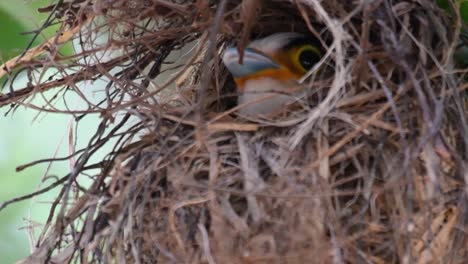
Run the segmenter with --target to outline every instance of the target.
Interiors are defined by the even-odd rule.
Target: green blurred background
[[[57,128],[66,127],[62,124],[67,122],[65,116],[39,119],[33,122],[34,117],[37,113],[30,110],[19,109],[12,115],[4,116],[8,108],[2,108],[0,112],[0,202],[25,194],[37,189],[45,172],[45,166],[39,166],[19,173],[15,173],[15,167],[20,164],[44,157],[53,156],[60,138],[64,132],[59,129],[50,129],[53,127]],[[42,202],[51,200],[53,193],[40,197],[34,201],[21,202],[8,207],[0,212],[0,263],[13,263],[27,255],[30,247],[29,238],[30,230],[24,228],[36,224],[32,222],[43,223],[47,215],[47,204]],[[18,34],[38,27],[45,17],[34,11],[39,6],[43,6],[51,1],[47,0],[35,1],[14,1],[0,0],[0,65],[6,60],[22,52],[33,36]],[[66,170],[66,164],[53,165],[50,170],[51,174],[63,175]],[[36,44],[44,40],[44,36],[37,39]]]
[[[70,152],[68,138],[70,130],[75,124],[72,117],[60,114],[48,114],[21,107],[7,114],[11,107],[0,108],[0,203],[19,196],[33,192],[54,182],[57,179],[52,177],[43,182],[44,176],[54,176],[61,177],[67,174],[71,165],[70,161],[34,166],[21,172],[16,172],[16,167],[29,162],[45,158],[66,156]],[[51,202],[57,194],[57,189],[32,200],[28,200],[13,204],[0,212],[0,264],[13,263],[27,256],[47,218]],[[17,1],[5,0],[0,0],[0,64],[24,51],[34,34],[21,34],[40,27],[48,15],[37,13],[37,8],[49,5],[56,1],[50,0],[21,0]],[[99,120],[97,116],[91,116],[79,123],[80,140],[77,147],[83,146],[91,135]],[[56,29],[50,28],[37,38],[33,45],[37,45],[53,35]],[[25,84],[26,77],[20,75],[16,88],[21,88],[21,83]],[[71,54],[73,50],[70,44],[62,49],[63,53]],[[40,104],[40,98],[36,98],[33,102]],[[2,85],[6,79],[0,79]],[[6,92],[7,86],[0,92]]]
[[[34,191],[53,182],[55,178],[42,182],[43,177],[51,175],[61,177],[69,171],[71,163],[65,162],[35,166],[19,173],[15,172],[15,168],[19,165],[43,158],[64,156],[70,153],[68,138],[69,131],[75,125],[72,118],[65,115],[40,113],[34,110],[21,108],[12,113],[6,114],[10,107],[4,107],[0,112],[0,203],[5,201]],[[27,255],[32,247],[37,235],[46,219],[50,203],[57,194],[56,190],[31,200],[24,201],[12,205],[0,212],[0,264],[7,263],[13,263]],[[47,15],[40,14],[36,11],[38,7],[49,5],[54,0],[0,0],[0,65],[8,59],[21,53],[34,35],[20,34],[40,27]],[[82,140],[78,145],[83,145],[91,135],[97,125],[98,117],[94,116],[80,123],[79,133]],[[34,42],[35,46],[54,34],[54,28],[50,28]],[[468,1],[462,0],[461,12],[464,20],[468,23]],[[72,53],[73,49],[69,46],[62,49],[63,53]],[[447,0],[436,0],[443,7],[447,7]],[[468,62],[468,51],[461,59]],[[467,46],[463,49],[468,50]]]

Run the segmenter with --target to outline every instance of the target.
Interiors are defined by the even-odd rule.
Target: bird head
[[[223,62],[233,76],[239,93],[238,103],[244,105],[239,107],[241,113],[247,115],[264,115],[275,111],[285,104],[294,101],[294,95],[290,93],[291,88],[297,87],[298,80],[306,74],[322,57],[322,50],[318,41],[314,39],[298,33],[277,33],[251,42],[244,51],[242,64],[240,61],[240,55],[238,51],[235,47],[228,48],[223,55]]]

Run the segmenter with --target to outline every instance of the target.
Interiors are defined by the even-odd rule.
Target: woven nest
[[[277,1],[88,0],[67,0],[39,10],[52,14],[44,25],[61,24],[57,36],[4,65],[0,73],[13,79],[18,72],[27,72],[30,80],[26,87],[4,90],[0,97],[0,104],[15,107],[23,105],[49,112],[64,112],[75,116],[78,123],[89,114],[100,114],[101,122],[89,143],[70,157],[76,159],[74,169],[51,186],[24,198],[62,186],[33,252],[23,263],[385,263],[464,263],[468,260],[466,195],[468,139],[467,69],[457,69],[451,61],[460,30],[460,19],[441,10],[430,0],[356,1]],[[236,45],[242,50],[251,39],[288,31],[302,32],[320,38],[327,51],[319,71],[311,73],[302,83],[308,93],[300,102],[271,118],[247,120],[236,115],[234,82],[219,58],[226,46]],[[88,107],[76,109],[53,107],[59,101],[82,100]],[[90,159],[105,145],[113,147],[101,162],[91,163]],[[60,55],[59,45],[72,42],[77,50],[73,56]],[[28,98],[41,93],[48,103],[34,105]],[[49,68],[56,72],[51,78],[36,78]],[[102,96],[97,102],[89,93],[90,89]],[[91,185],[80,185],[81,178],[91,178]]]

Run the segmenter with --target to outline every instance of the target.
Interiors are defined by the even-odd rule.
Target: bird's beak
[[[240,55],[237,49],[233,47],[226,50],[223,56],[223,61],[226,66],[233,76],[235,78],[239,78],[254,74],[261,71],[269,69],[276,69],[280,68],[279,64],[277,63],[265,54],[258,51],[250,48],[245,48],[243,56],[243,62],[241,65],[239,61]]]

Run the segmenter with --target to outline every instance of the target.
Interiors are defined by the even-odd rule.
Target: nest
[[[174,0],[66,0],[39,10],[51,14],[43,28],[53,24],[61,25],[56,36],[3,65],[0,75],[8,75],[13,82],[17,74],[26,72],[30,79],[26,86],[18,88],[11,85],[0,94],[0,105],[25,106],[48,112],[69,113],[79,123],[89,115],[100,114],[101,121],[93,138],[69,157],[41,160],[18,168],[23,169],[36,163],[75,158],[74,169],[49,187],[13,201],[26,199],[60,185],[62,190],[52,205],[49,218],[31,254],[23,263],[332,263],[465,263],[468,258],[466,235],[466,192],[468,148],[468,115],[466,69],[457,69],[452,62],[461,26],[460,18],[441,10],[430,0],[334,1]],[[237,45],[241,51],[251,39],[289,30],[311,34],[321,40],[328,52],[321,61],[322,70],[311,73],[302,83],[310,93],[287,111],[271,118],[248,120],[236,115],[234,82],[219,58],[226,46]],[[110,145],[112,150],[98,163],[89,160],[102,148]],[[61,55],[59,46],[72,42],[77,52],[71,56]],[[85,102],[86,108],[74,109],[69,107],[72,100]],[[29,99],[40,94],[44,103],[34,103]],[[82,178],[91,178],[91,184],[83,185]],[[54,72],[50,78],[44,73],[51,68]]]

